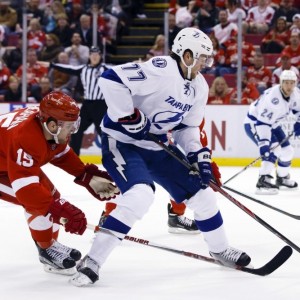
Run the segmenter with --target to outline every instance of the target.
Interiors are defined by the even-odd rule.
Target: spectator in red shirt
[[[2,59],[0,59],[0,95],[3,95],[7,89],[8,88],[9,78],[11,76],[11,72],[7,66],[4,63]]]
[[[286,19],[286,17],[282,16],[277,19],[275,27],[270,31],[265,36],[262,41],[261,49],[263,53],[279,53],[283,50],[285,46],[289,44],[290,33],[289,33],[287,24]]]
[[[28,85],[27,90],[30,97],[31,94],[35,94],[37,88],[38,89],[39,89],[39,85],[40,79],[48,74],[48,68],[43,65],[37,61],[37,54],[35,49],[28,49],[27,56],[27,71],[26,69],[27,83]],[[22,65],[17,69],[16,74],[21,80],[22,77],[23,69]],[[31,99],[34,103],[37,99]]]
[[[224,78],[222,77],[216,77],[213,82],[211,87],[209,91],[208,104],[231,104],[231,100],[234,90],[233,88],[229,88]]]
[[[37,19],[33,18],[30,22],[29,25],[29,29],[27,35],[28,43],[28,47],[31,48],[32,48],[38,51],[41,51],[46,42],[46,37],[45,33],[41,28],[40,21]]]
[[[291,57],[291,64],[297,68],[300,69],[300,32],[296,29],[291,32],[290,41],[290,45],[287,45],[283,50],[281,54],[281,58],[283,55],[287,55]],[[280,66],[280,60],[279,58],[276,64],[277,67]]]
[[[251,83],[255,85],[261,95],[263,91],[271,86],[271,82],[272,74],[270,70],[265,66],[264,65],[264,59],[263,55],[259,52],[256,52],[253,59],[253,66],[250,66],[247,70],[245,74],[245,76],[249,83]]]

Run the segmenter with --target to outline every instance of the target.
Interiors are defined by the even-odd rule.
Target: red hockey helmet
[[[48,94],[41,100],[40,105],[40,110],[39,114],[42,122],[47,122],[49,117],[53,118],[58,121],[77,121],[79,117],[80,110],[75,100],[69,96],[59,91],[55,91]]]

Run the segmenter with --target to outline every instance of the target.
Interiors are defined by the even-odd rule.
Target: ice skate
[[[196,225],[195,221],[188,218],[184,216],[178,215],[172,212],[171,208],[171,204],[169,202],[168,207],[168,232],[170,233],[183,234],[199,234],[200,232]]]
[[[85,256],[80,262],[77,267],[77,271],[79,271],[68,281],[73,285],[79,287],[92,285],[94,283],[99,279],[99,268],[100,268],[96,261],[95,261],[91,258],[89,256]]]
[[[230,247],[227,248],[227,249],[219,253],[214,253],[210,252],[210,255],[217,260],[223,265],[230,266],[242,266],[244,267],[249,265],[251,261],[251,259],[246,253],[234,248]]]
[[[295,181],[290,179],[290,174],[288,174],[288,175],[284,177],[279,177],[277,174],[276,183],[277,185],[280,190],[293,190],[298,189],[298,183]]]
[[[73,258],[69,256],[69,254],[63,251],[61,251],[65,248],[61,246],[65,246],[59,243],[57,241],[53,241],[55,242],[48,248],[44,249],[42,248],[37,245],[38,250],[39,254],[39,258],[40,262],[44,265],[44,270],[47,272],[59,274],[64,275],[73,275],[76,271],[75,267],[76,263],[76,262]],[[64,247],[68,248],[67,246]]]
[[[277,185],[272,183],[271,180],[274,178],[270,175],[260,175],[258,181],[256,185],[257,191],[256,189],[256,194],[263,195],[273,195],[278,194],[279,189]]]

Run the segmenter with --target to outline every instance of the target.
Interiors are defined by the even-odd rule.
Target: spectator
[[[71,44],[71,39],[73,32],[73,31],[70,27],[68,22],[68,18],[66,14],[59,14],[55,16],[56,18],[57,23],[55,29],[51,32],[54,33],[59,38],[60,42],[61,45],[65,48],[70,46]]]
[[[46,42],[46,36],[44,31],[42,29],[39,20],[35,18],[34,18],[30,21],[27,35],[28,43],[28,47],[31,48],[32,48],[40,52],[44,46]]]
[[[81,44],[81,38],[79,33],[75,32],[74,32],[71,39],[72,44],[71,46],[66,48],[65,51],[69,56],[70,59],[69,63],[74,66],[75,66],[88,63],[89,55],[89,49],[88,47]]]
[[[49,78],[48,76],[43,76],[39,81],[39,88],[35,89],[31,94],[31,98],[32,96],[38,102],[40,102],[46,95],[52,91],[52,90]]]
[[[11,76],[11,72],[8,67],[7,67],[2,59],[0,59],[0,95],[6,94],[5,93],[5,92],[8,87],[9,81],[9,77]]]
[[[272,23],[272,25],[275,24],[276,20],[281,16],[285,16],[287,21],[288,26],[290,26],[292,23],[292,19],[295,14],[299,13],[299,8],[294,7],[294,0],[281,0],[280,6],[279,7],[275,12],[273,16]]]
[[[79,25],[80,21],[80,17],[84,12],[85,11],[83,6],[81,5],[80,1],[72,1],[71,3],[66,10],[70,26],[71,29],[73,30]]]
[[[242,96],[241,103],[239,104],[243,104],[248,105],[255,101],[260,95],[260,94],[255,84],[248,81],[247,77],[244,72],[242,79]],[[237,88],[234,88],[233,93],[232,91],[231,103],[238,103],[237,94]]]
[[[264,34],[269,30],[275,10],[270,6],[269,5],[269,0],[257,0],[257,6],[255,6],[249,9],[247,19],[246,17],[246,22],[243,23],[243,26],[247,32],[252,33]]]
[[[5,62],[7,66],[13,74],[15,73],[22,63],[22,38],[20,34],[18,34],[18,38],[16,46],[16,48],[11,50],[12,51],[6,51],[4,55],[3,54],[3,59]]]
[[[291,64],[299,69],[300,67],[300,32],[297,30],[295,30],[291,32],[290,41],[290,45],[288,45],[283,49],[282,54],[289,54],[291,58]]]
[[[232,38],[232,39],[226,42],[225,59],[225,63],[216,68],[216,76],[224,76],[224,74],[235,74],[237,70],[238,57],[237,48],[237,43],[236,38]],[[253,58],[255,53],[255,49],[252,43],[247,42],[243,41],[242,44],[242,65],[245,69],[245,67],[249,67],[253,62]]]
[[[182,6],[177,9],[175,15],[176,20],[176,24],[180,29],[191,26],[193,22],[194,16],[193,18],[192,11],[193,9],[196,1],[188,1],[187,5],[186,6]]]
[[[231,88],[229,88],[224,78],[222,77],[216,77],[213,82],[211,87],[209,91],[208,104],[230,104],[231,102],[231,98],[233,94],[234,90]]]
[[[43,10],[39,8],[40,2],[40,0],[28,0],[26,10],[27,17],[27,21],[29,22],[34,18],[38,19],[41,25],[42,23],[43,25],[44,12]],[[19,27],[22,23],[23,17],[23,9],[22,5],[20,5],[17,11],[18,15],[18,25]]]
[[[176,36],[180,30],[180,29],[176,24],[175,14],[169,13],[168,18],[169,29],[168,42],[169,50],[171,50],[173,43],[174,40]]]
[[[43,22],[43,24],[42,24],[46,33],[50,33],[51,32],[55,29],[56,25],[56,20],[55,16],[59,15],[60,14],[66,14],[66,11],[61,1],[55,0],[50,4],[46,5],[45,10]]]
[[[70,96],[73,96],[73,92],[75,88],[77,80],[77,76],[73,76],[60,71],[52,68],[50,68],[48,75],[49,77],[51,86],[54,91],[60,91]],[[69,63],[69,58],[68,54],[64,52],[60,52],[58,55],[58,63],[68,65]]]
[[[40,79],[48,74],[48,68],[47,68],[37,61],[37,55],[36,50],[31,48],[32,49],[28,49],[27,56],[27,67],[26,71],[28,96],[31,97],[32,94],[36,94],[38,89],[40,88],[39,85]],[[22,64],[17,70],[16,73],[20,80],[22,78],[23,68]],[[37,99],[34,99],[30,98],[30,101],[36,102]]]
[[[237,0],[228,0],[224,3],[226,3],[226,8],[228,15],[228,21],[232,23],[236,23],[237,25],[238,19],[238,15],[241,14],[242,16],[242,20],[244,20],[246,19],[246,15],[245,11],[241,8],[240,9],[239,4]]]
[[[144,0],[134,0],[136,1],[132,1],[131,12],[132,10],[132,15],[131,15],[133,18],[136,17],[140,19],[144,19],[147,18],[146,14],[144,12]]]
[[[264,59],[263,55],[259,52],[256,52],[253,58],[253,66],[250,66],[247,70],[245,74],[245,76],[249,83],[251,83],[255,85],[261,95],[263,93],[265,89],[269,88],[271,85],[272,74],[270,70],[265,66],[264,65]],[[258,98],[257,96],[255,99]]]
[[[86,14],[82,14],[80,18],[80,23],[75,29],[75,31],[79,33],[82,41],[82,45],[84,45],[90,48],[93,44],[93,29],[91,25],[91,16],[90,16]],[[102,37],[100,32],[98,30],[97,32],[97,45],[102,45]]]
[[[295,14],[292,19],[293,22],[290,28],[290,32],[292,32],[294,30],[299,30],[300,32],[300,13],[296,14]]]
[[[275,69],[272,74],[272,84],[273,86],[280,83],[280,77],[281,73],[285,70],[290,70],[294,71],[298,79],[298,84],[299,82],[300,77],[299,70],[294,66],[292,66],[291,61],[291,55],[288,53],[283,53],[280,59],[281,65],[281,66]]]
[[[220,23],[214,26],[211,35],[216,37],[220,45],[221,46],[230,39],[234,37],[237,33],[238,29],[237,25],[228,21],[228,12],[225,10],[220,10],[218,18]]]
[[[273,29],[266,34],[262,41],[261,49],[263,53],[280,53],[283,49],[285,46],[289,44],[289,33],[286,20],[286,19],[287,18],[282,16],[277,19],[274,29]]]
[[[165,38],[163,34],[160,34],[156,36],[155,41],[152,47],[150,48],[149,53],[153,56],[158,56],[165,55]]]
[[[9,1],[1,1],[0,4],[0,24],[5,27],[5,30],[7,34],[15,30],[15,27],[17,23],[17,11],[11,7],[9,5]]]
[[[39,60],[48,62],[52,61],[56,59],[58,54],[62,51],[63,51],[63,47],[60,46],[60,43],[58,38],[55,34],[51,33],[50,34],[46,34],[46,43],[42,50],[38,55]]]
[[[195,15],[194,23],[199,29],[209,34],[212,29],[218,22],[219,9],[215,6],[215,0],[202,0],[202,5],[197,12],[196,17]]]
[[[7,102],[21,102],[22,100],[22,92],[21,83],[18,77],[14,75],[11,75],[9,78],[8,88],[5,90],[4,95],[4,101]]]

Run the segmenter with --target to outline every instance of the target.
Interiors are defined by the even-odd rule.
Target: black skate
[[[246,253],[234,248],[230,247],[227,248],[227,249],[219,253],[214,253],[210,252],[210,255],[214,258],[218,260],[222,265],[229,266],[242,266],[244,267],[250,264],[251,260],[251,259]]]
[[[69,249],[77,251],[81,255],[79,251],[75,250],[61,244],[55,241],[49,248],[44,249],[40,247],[36,244],[38,249],[40,262],[44,265],[44,270],[47,272],[60,274],[65,275],[73,275],[76,271],[75,266],[76,262],[69,254],[71,253],[65,253],[66,249]]]
[[[288,174],[288,175],[284,177],[279,177],[277,174],[276,183],[280,190],[281,189],[290,190],[294,190],[298,188],[298,183],[295,181],[290,179],[290,174]]]
[[[184,216],[178,215],[172,212],[171,208],[171,204],[169,202],[168,207],[168,232],[170,233],[185,234],[199,234],[200,232],[194,220],[192,220]]]
[[[256,185],[257,191],[256,189],[256,194],[265,195],[273,195],[278,194],[279,189],[277,185],[272,183],[271,180],[274,178],[270,175],[260,175],[258,181]]]
[[[99,268],[100,268],[97,262],[88,256],[85,256],[80,262],[77,267],[77,273],[70,279],[70,283],[74,285],[79,287],[83,286],[87,286],[92,284],[99,280]]]

